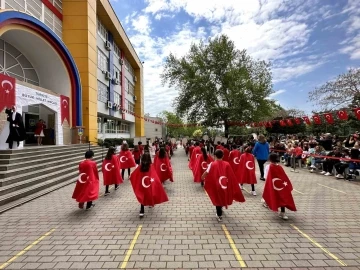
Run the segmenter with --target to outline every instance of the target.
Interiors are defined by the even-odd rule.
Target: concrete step
[[[72,172],[65,175],[42,182],[24,189],[19,190],[10,194],[0,197],[0,214],[13,208],[21,205],[32,200],[49,193],[65,186],[76,182],[76,177],[77,173]],[[102,166],[98,163],[98,170]]]
[[[38,148],[42,151],[27,149],[23,151],[15,151],[12,153],[3,153],[7,151],[0,151],[0,160],[6,160],[16,158],[26,158],[41,155],[50,154],[60,152],[72,152],[79,151],[84,152],[88,149],[88,145],[82,144],[84,145],[66,146],[62,146],[57,148],[47,147],[40,147]],[[100,148],[102,148],[98,146],[91,146],[91,149]]]
[[[42,168],[44,164],[45,165],[54,161],[58,161],[60,165],[64,160],[69,160],[76,157],[78,158],[80,157],[84,157],[84,151],[78,150],[77,148],[77,150],[69,152],[56,152],[51,154],[43,155],[42,154],[35,157],[31,157],[31,161],[29,158],[16,158],[8,160],[12,163],[8,164],[1,164],[0,162],[0,171],[8,171],[20,168],[33,167],[33,168],[40,164]],[[101,148],[94,148],[93,150],[96,155],[102,154],[101,153]],[[107,155],[105,151],[103,151],[103,155]]]
[[[78,165],[80,161],[84,159],[84,155],[80,155],[74,157],[70,159],[64,159],[52,161],[47,163],[36,166],[19,168],[14,169],[7,171],[0,171],[0,187],[3,186],[36,177],[49,174],[58,171],[69,168],[74,165],[74,167]],[[94,151],[96,159],[101,159],[101,150],[97,151]]]
[[[60,149],[56,151],[44,152],[40,153],[36,152],[25,156],[19,156],[15,154],[0,155],[0,165],[4,165],[16,163],[25,162],[31,161],[40,156],[43,158],[51,158],[56,157],[62,155],[77,153],[81,153],[83,155],[88,148],[75,148],[77,149],[70,147],[72,148]],[[101,149],[101,147],[97,146],[93,146],[95,147],[91,147],[91,150],[95,151]],[[103,151],[104,155],[106,155],[107,149],[103,147]]]
[[[16,154],[28,152],[41,152],[44,150],[52,150],[52,151],[64,148],[79,147],[85,147],[89,145],[87,144],[72,144],[68,145],[55,145],[35,146],[26,146],[20,149],[15,149],[9,150],[11,149],[5,150],[0,150],[0,154]]]
[[[11,195],[11,193],[21,189],[27,188],[31,186],[35,185],[39,183],[45,182],[50,179],[55,179],[59,177],[64,176],[64,180],[66,175],[68,175],[72,174],[75,181],[78,174],[78,161],[77,164],[70,165],[64,169],[55,171],[56,172],[49,173],[45,175],[42,175],[25,179],[22,181],[18,181],[11,183],[10,182],[10,181],[5,182],[1,188],[0,186],[0,197],[2,196]],[[98,164],[98,166],[101,166],[101,162],[102,162],[101,158],[96,158],[98,159],[94,159]]]

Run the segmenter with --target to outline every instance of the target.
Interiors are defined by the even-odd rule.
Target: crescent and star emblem
[[[272,180],[273,184],[273,188],[278,191],[280,191],[284,189],[284,187],[285,187],[289,184],[285,181],[283,182],[283,186],[285,186],[281,188],[277,188],[275,185],[275,182],[278,181],[283,181],[279,178],[273,178]]]
[[[196,160],[200,154],[196,154],[195,158],[196,156]]]
[[[205,170],[206,170],[208,166],[207,163],[208,162],[203,161],[201,164],[202,169]]]
[[[164,172],[165,170],[166,172],[166,167],[165,163],[162,163],[160,166],[160,170]],[[165,169],[163,169],[163,164],[165,167]]]
[[[64,99],[62,102],[63,103],[65,108],[67,108],[68,102],[68,101]]]
[[[219,179],[219,183],[222,189],[227,189],[227,185],[225,187],[222,183],[222,179],[227,179],[227,177],[223,176],[222,175]],[[227,183],[227,181],[225,182]]]
[[[126,157],[125,156],[121,156],[119,160],[120,160],[121,163],[124,163],[126,161]],[[125,160],[122,159],[125,158]]]
[[[144,176],[142,179],[142,186],[145,188],[149,188],[151,186],[151,182],[154,182],[154,179],[149,177],[150,176]],[[146,186],[145,181],[148,177],[150,180],[150,182],[148,186],[147,184]]]
[[[110,164],[112,163],[107,163],[105,166],[105,170],[110,172],[113,167],[114,169],[114,165]],[[112,165],[110,169],[107,167],[110,165]]]
[[[329,119],[332,117],[329,115],[327,115],[326,118]]]
[[[357,114],[359,115],[360,114],[360,110],[357,110],[356,113]]]
[[[4,89],[5,87],[5,85],[9,85],[10,86],[10,90],[14,89],[13,88],[13,84],[9,81],[7,80],[3,80],[1,83],[2,88]],[[8,94],[10,91],[7,89],[5,89],[5,92]]]
[[[87,175],[86,173],[81,173],[78,178],[78,181],[82,184],[84,184],[89,177],[88,175],[87,177],[85,181],[82,180],[82,176],[85,175]]]
[[[249,164],[254,162],[252,161],[247,161],[246,164],[246,168],[249,170],[253,170],[254,168],[254,166],[250,167],[250,165]]]
[[[233,160],[234,164],[238,165],[239,163],[239,157],[235,157]]]

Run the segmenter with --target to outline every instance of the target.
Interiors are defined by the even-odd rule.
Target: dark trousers
[[[109,191],[109,185],[106,185],[106,191],[104,192],[108,193]],[[119,187],[117,186],[119,185],[115,184],[115,188]]]
[[[222,215],[222,206],[216,206],[216,210],[217,216],[221,217]]]
[[[347,163],[340,163],[342,162],[335,164],[334,166],[338,174],[343,174],[345,170],[345,169],[349,167],[349,164]]]
[[[9,145],[9,149],[12,149],[13,145],[13,142],[15,141],[9,140],[8,145]],[[18,141],[17,141],[17,145],[18,147],[20,142]]]
[[[334,161],[332,160],[327,160],[323,162],[323,171],[327,172],[332,173],[334,165]]]
[[[138,165],[140,165],[140,159],[135,159],[135,163]]]
[[[285,207],[281,207],[280,210],[281,208],[281,213],[285,213]]]
[[[259,167],[261,176],[261,178],[264,178],[264,164],[265,164],[267,160],[257,160],[258,162]]]
[[[140,213],[144,213],[144,205],[141,204]]]
[[[123,180],[124,179],[125,171],[126,169],[122,169],[122,174],[121,172],[122,175]],[[128,176],[130,176],[130,168],[127,169],[128,171]]]

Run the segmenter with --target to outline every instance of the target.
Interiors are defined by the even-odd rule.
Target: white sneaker
[[[216,215],[218,221],[221,222],[222,220],[222,216],[220,216]]]
[[[285,215],[287,214],[280,212],[279,217],[283,219],[284,220],[288,220],[288,216]]]
[[[314,169],[312,169],[311,168],[310,173],[313,173],[314,171]]]
[[[254,196],[258,195],[256,193],[256,191],[252,191],[252,195]]]
[[[317,168],[313,165],[312,165],[309,167],[315,169]]]
[[[139,217],[143,217],[144,215],[144,213],[139,213]]]
[[[328,172],[325,174],[323,175],[327,176],[331,176],[332,174]]]
[[[339,179],[344,179],[344,176],[340,174],[339,174],[335,177]]]
[[[295,170],[293,169],[291,169],[291,172],[295,172]]]
[[[319,173],[321,174],[326,174],[326,171],[322,171],[322,172]]]

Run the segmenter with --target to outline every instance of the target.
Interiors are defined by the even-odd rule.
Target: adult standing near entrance
[[[20,142],[25,140],[25,136],[26,134],[24,125],[21,114],[16,112],[16,107],[12,105],[11,109],[6,109],[5,112],[7,115],[7,120],[9,123],[9,135],[6,141],[7,144],[8,142],[9,148],[11,150],[13,146],[13,142],[17,142],[17,146],[19,147]]]
[[[256,158],[257,159],[261,175],[260,180],[265,181],[264,174],[264,165],[268,159],[269,155],[270,149],[269,145],[265,138],[265,136],[261,134],[261,135],[258,136],[258,140],[256,143],[252,153]]]
[[[45,123],[41,118],[36,125],[36,130],[35,128],[34,136],[37,137],[38,146],[42,145],[42,138],[46,136],[44,134],[44,130],[46,127]]]

